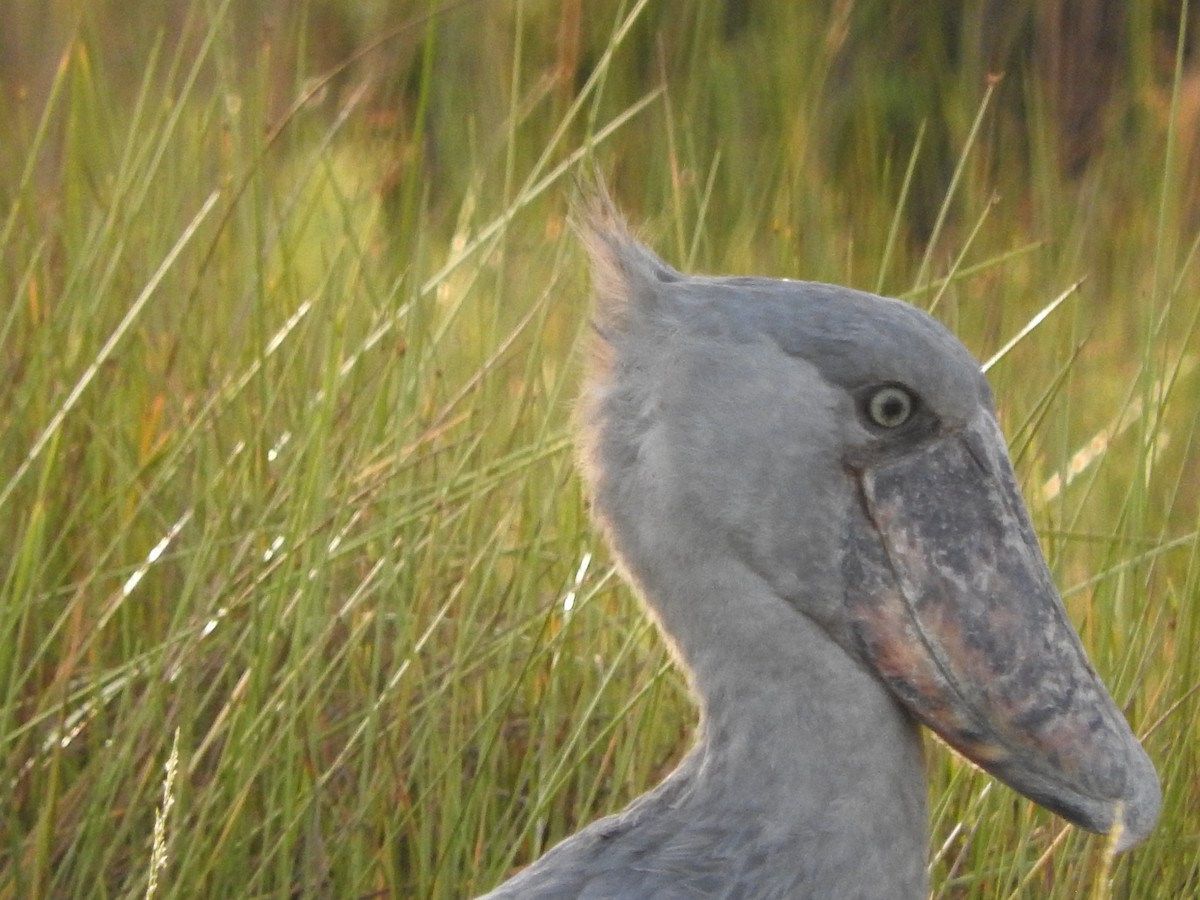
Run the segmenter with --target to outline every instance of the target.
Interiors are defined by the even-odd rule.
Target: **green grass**
[[[61,62],[36,91],[5,82],[0,161],[0,598],[0,897],[145,897],[152,879],[156,897],[463,897],[484,889],[590,819],[621,806],[665,774],[687,745],[694,718],[684,687],[589,523],[571,454],[570,416],[587,313],[586,266],[565,222],[571,172],[598,163],[648,242],[680,267],[830,280],[905,296],[947,321],[981,359],[989,359],[1066,291],[1068,296],[989,369],[1030,507],[1070,611],[1097,666],[1156,760],[1166,791],[1162,822],[1147,844],[1109,864],[1102,839],[1076,832],[934,745],[930,756],[937,897],[1184,897],[1200,891],[1200,628],[1196,208],[1183,72],[1160,71],[1148,13],[1136,13],[1123,121],[1078,177],[1060,174],[1055,127],[1035,81],[1011,72],[990,97],[984,77],[930,60],[921,92],[897,88],[886,53],[854,55],[861,104],[846,110],[844,43],[878,39],[803,10],[727,37],[715,6],[672,12],[663,3],[587,4],[577,48],[560,36],[569,3],[476,3],[400,29],[362,13],[363,40],[379,46],[325,83],[314,22],[335,6],[303,6],[266,29],[226,2],[196,3],[169,28],[86,4],[59,22]]]

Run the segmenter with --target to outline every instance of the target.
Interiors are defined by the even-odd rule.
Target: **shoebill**
[[[975,359],[943,325],[909,304],[846,288],[803,281],[682,275],[636,241],[604,195],[577,216],[593,269],[596,299],[590,369],[580,405],[581,457],[597,520],[629,580],[685,670],[702,715],[695,746],[667,780],[616,815],[593,822],[487,896],[495,898],[926,898],[927,806],[920,726],[1023,795],[1087,830],[1110,833],[1121,850],[1146,838],[1158,815],[1161,789],[1153,766],[1085,654],[1051,579],[1017,487],[989,388]]]

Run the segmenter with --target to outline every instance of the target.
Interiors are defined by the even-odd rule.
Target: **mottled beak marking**
[[[991,415],[981,414],[970,427],[932,442],[911,455],[866,467],[857,476],[865,517],[851,527],[852,552],[847,553],[851,629],[861,654],[913,715],[968,758],[1030,798],[1090,831],[1118,832],[1118,850],[1136,845],[1153,829],[1162,796],[1155,769],[1088,660],[1054,586],[1024,508],[999,429]]]

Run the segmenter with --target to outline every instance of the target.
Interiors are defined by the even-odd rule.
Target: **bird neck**
[[[689,568],[689,575],[642,586],[648,603],[686,668],[703,714],[698,745],[677,776],[687,780],[686,795],[699,814],[725,816],[730,823],[755,822],[755,847],[778,847],[778,864],[795,866],[798,853],[817,869],[815,884],[844,886],[847,896],[925,897],[926,891],[927,816],[922,744],[916,724],[874,676],[850,656],[817,624],[748,571],[737,566],[703,563]]]

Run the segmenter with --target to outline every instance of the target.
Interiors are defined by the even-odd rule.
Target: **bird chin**
[[[876,462],[857,473],[861,513],[851,517],[844,560],[851,642],[858,653],[914,716],[967,758],[1032,799],[1087,830],[1116,833],[1118,850],[1137,844],[1153,828],[1161,800],[1159,782],[1150,761],[1089,662],[1055,588],[1021,500],[1000,431],[989,414],[961,431],[929,441],[906,456]]]

